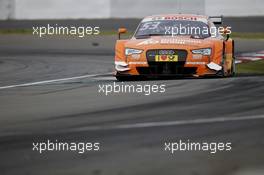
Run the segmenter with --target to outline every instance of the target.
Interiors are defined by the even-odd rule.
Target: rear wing
[[[223,23],[223,15],[219,16],[209,16],[209,18],[214,24],[218,25],[222,25]]]

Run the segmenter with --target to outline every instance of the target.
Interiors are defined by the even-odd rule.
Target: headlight
[[[126,48],[125,50],[125,54],[126,56],[134,54],[139,54],[143,52],[143,50],[136,49]]]
[[[209,55],[211,55],[211,48],[206,48],[204,49],[192,50],[192,53],[195,54]]]

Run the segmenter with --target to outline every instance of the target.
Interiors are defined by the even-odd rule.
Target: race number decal
[[[149,30],[153,30],[157,29],[160,23],[161,22],[148,22],[144,23],[142,27],[140,27],[139,31],[140,29],[140,31]]]

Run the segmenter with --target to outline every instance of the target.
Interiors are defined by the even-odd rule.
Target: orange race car
[[[221,76],[219,77],[233,76],[235,72],[234,41],[228,36],[231,32],[231,27],[216,27],[216,24],[222,24],[222,16],[218,17],[211,17],[199,15],[179,14],[170,14],[166,15],[157,15],[145,17],[139,25],[136,31],[131,39],[120,39],[120,34],[125,33],[127,29],[123,28],[119,28],[119,40],[117,40],[115,48],[115,75],[118,80],[128,80],[135,76],[139,77],[180,76],[193,76],[197,77],[204,76]]]

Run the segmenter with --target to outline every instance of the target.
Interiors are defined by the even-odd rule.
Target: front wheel
[[[115,76],[118,82],[119,81],[128,81],[129,79],[129,77],[127,76],[122,76],[118,75],[116,76]]]
[[[220,78],[225,78],[226,76],[225,77],[225,72],[223,68],[221,70],[217,72],[216,76]]]
[[[118,82],[119,81],[138,81],[145,80],[145,77],[144,76],[136,75],[124,75],[117,73],[115,76]]]

